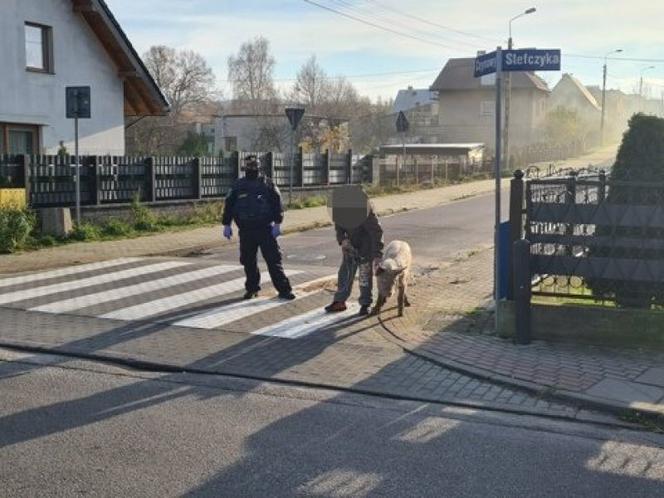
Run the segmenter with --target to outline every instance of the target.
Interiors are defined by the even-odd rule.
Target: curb
[[[569,403],[582,404],[583,406],[615,415],[623,415],[627,412],[633,412],[651,416],[660,416],[664,415],[664,410],[653,410],[642,407],[634,407],[624,402],[593,396],[563,389],[558,389],[554,386],[548,386],[511,377],[442,357],[433,353],[419,350],[397,336],[381,320],[379,332],[384,339],[400,347],[408,353],[442,367],[473,377],[489,381],[509,387],[515,387],[540,397]]]

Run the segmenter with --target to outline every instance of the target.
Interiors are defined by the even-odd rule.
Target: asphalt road
[[[494,209],[494,197],[490,195],[464,199],[432,208],[401,213],[380,218],[386,243],[396,239],[409,241],[415,257],[415,264],[420,268],[452,261],[477,247],[493,243]],[[280,239],[280,244],[284,252],[286,267],[289,263],[300,265],[318,265],[336,267],[340,259],[340,253],[332,226],[285,236]],[[238,261],[238,248],[234,246],[211,251],[206,257],[228,261]],[[508,198],[504,194],[502,211],[504,220],[508,218]]]
[[[657,497],[664,488],[664,452],[662,436],[614,428],[487,412],[288,387],[213,376],[167,375],[123,370],[102,364],[74,362],[48,366],[56,358],[16,354],[0,350],[0,368],[0,486],[2,496],[167,496],[290,497],[294,496],[467,497],[567,496],[610,497]]]

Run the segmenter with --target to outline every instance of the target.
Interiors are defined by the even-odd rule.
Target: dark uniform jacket
[[[369,262],[376,258],[382,258],[383,242],[383,231],[374,212],[370,211],[366,220],[359,226],[349,231],[335,224],[336,235],[338,243],[341,244],[344,239],[348,239],[358,255],[361,262]]]
[[[279,190],[272,180],[260,175],[257,179],[247,179],[246,177],[236,180],[225,200],[222,222],[223,225],[230,225],[231,221],[235,221],[240,230],[263,229],[274,223],[280,224],[283,220],[283,207]]]

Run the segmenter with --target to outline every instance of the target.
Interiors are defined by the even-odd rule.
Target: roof
[[[495,85],[482,85],[482,78],[474,78],[474,71],[475,58],[453,58],[448,60],[443,68],[430,88],[433,91],[470,90],[485,88]],[[542,78],[531,72],[523,72],[519,71],[511,73],[512,77],[511,83],[512,89],[533,89],[545,92],[550,92],[548,85]]]
[[[397,113],[402,111],[406,111],[421,105],[426,105],[431,103],[435,98],[435,93],[428,89],[414,89],[410,87],[406,89],[399,90],[393,105],[393,112]]]
[[[556,88],[560,88],[560,85],[564,85],[567,82],[577,89],[583,97],[583,98],[587,100],[590,105],[597,110],[601,110],[601,106],[600,106],[595,98],[589,90],[576,78],[570,74],[566,73],[562,75],[562,76],[560,81],[554,86],[553,92],[556,92]]]
[[[431,155],[441,155],[447,153],[466,153],[472,150],[484,148],[484,143],[417,143],[415,144],[396,144],[380,145],[380,153],[401,153],[405,149],[406,152],[417,153]]]
[[[72,0],[73,10],[81,15],[90,27],[118,69],[118,75],[124,80],[125,116],[141,116],[164,115],[170,111],[170,105],[134,48],[104,0]]]

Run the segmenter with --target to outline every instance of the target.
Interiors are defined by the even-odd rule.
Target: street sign
[[[286,108],[285,111],[293,131],[296,130],[304,114],[305,110],[304,108]]]
[[[89,86],[80,86],[78,87],[66,87],[66,119],[73,119],[78,118],[81,119],[91,119],[91,90]]]
[[[397,118],[396,122],[396,126],[397,132],[401,133],[405,133],[408,131],[409,127],[409,122],[405,115],[403,111],[400,111]]]
[[[560,49],[514,49],[502,51],[502,71],[556,71],[560,70],[561,64],[561,53]],[[497,62],[496,51],[490,53],[481,55],[475,58],[474,72],[474,76],[478,77],[497,72]]]
[[[518,49],[514,50],[507,50],[503,52],[503,60],[502,71],[559,71],[561,66],[561,53],[560,49]]]
[[[497,62],[496,55],[496,51],[477,56],[475,60],[474,71],[474,77],[480,77],[489,74],[495,73],[497,68],[496,64]]]

